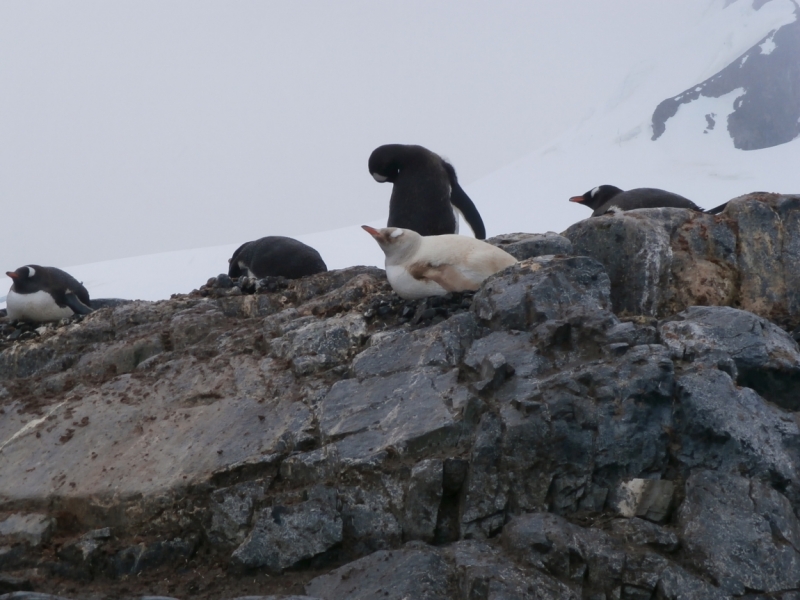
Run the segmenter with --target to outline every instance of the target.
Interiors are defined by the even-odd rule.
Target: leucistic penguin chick
[[[387,226],[410,229],[424,236],[458,233],[458,211],[463,215],[477,239],[485,239],[486,231],[478,210],[459,184],[454,167],[438,155],[423,147],[416,145],[390,144],[375,148],[368,161],[369,172],[378,183],[391,182],[393,186]]]
[[[317,250],[295,239],[281,236],[269,236],[245,243],[236,250],[229,262],[229,268],[228,275],[235,278],[244,275],[260,279],[269,276],[281,276],[291,280],[314,274],[327,271],[327,267]]]
[[[89,294],[85,287],[69,274],[55,267],[44,267],[37,265],[28,265],[6,273],[13,282],[6,299],[8,317],[13,320],[22,320],[38,323],[54,321],[77,314],[88,314],[92,311]]]
[[[390,227],[378,230],[365,225],[361,227],[373,236],[386,255],[385,266],[388,280],[395,292],[404,299],[416,299],[462,291],[477,290],[486,278],[517,262],[515,258],[506,252],[485,242],[464,236],[450,234],[425,237],[409,229]]]

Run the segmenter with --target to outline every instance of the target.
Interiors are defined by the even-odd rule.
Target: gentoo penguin
[[[463,215],[477,239],[486,239],[485,227],[478,210],[459,184],[454,167],[436,154],[418,145],[389,144],[375,148],[368,161],[369,172],[375,180],[381,183],[389,181],[393,184],[387,226],[410,229],[424,236],[458,233],[457,210]]]
[[[327,267],[318,252],[309,246],[291,238],[280,236],[270,236],[248,242],[240,246],[229,260],[228,276],[235,278],[244,275],[260,279],[269,276],[280,276],[290,279],[294,279],[327,271]]]
[[[627,211],[642,208],[672,207],[679,208],[685,208],[696,211],[703,212],[702,208],[686,198],[670,192],[653,188],[638,188],[626,191],[611,185],[602,185],[592,189],[583,195],[570,198],[570,202],[576,202],[593,209],[592,217],[600,216],[610,211],[617,210]]]
[[[6,300],[8,317],[13,320],[23,320],[35,322],[43,322],[54,321],[77,314],[87,314],[92,312],[88,291],[83,285],[67,273],[57,268],[28,265],[19,268],[15,271],[6,273],[13,281]]]
[[[449,292],[476,290],[484,280],[493,274],[517,262],[514,257],[502,250],[485,242],[464,236],[452,234],[424,237],[413,230],[393,227],[377,230],[363,224],[363,229],[372,235],[386,255],[385,264],[388,281],[396,293],[404,299],[414,299],[445,294]]]

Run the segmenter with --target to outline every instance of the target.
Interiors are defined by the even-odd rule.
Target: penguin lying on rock
[[[478,210],[459,184],[454,167],[436,154],[419,145],[388,144],[375,148],[368,161],[369,172],[375,180],[381,183],[389,181],[393,185],[387,226],[409,229],[425,236],[459,233],[457,211],[463,215],[477,239],[485,239],[486,231]]]
[[[327,267],[318,251],[299,241],[291,238],[280,236],[268,236],[242,245],[235,251],[229,262],[228,277],[237,278],[243,275],[260,279],[269,276],[281,276],[291,280],[327,271]]]
[[[408,300],[478,289],[483,281],[493,274],[517,262],[514,257],[502,250],[485,242],[464,236],[450,234],[424,237],[412,230],[393,227],[377,230],[364,224],[363,229],[372,235],[386,255],[385,263],[387,278],[394,291],[401,297]]]
[[[55,267],[44,267],[37,265],[28,265],[19,268],[15,271],[6,273],[13,282],[6,299],[7,315],[11,320],[24,320],[38,323],[58,320],[77,314],[89,314],[92,310],[89,294],[85,287],[69,274]]]
[[[602,185],[592,189],[581,196],[573,196],[570,201],[582,204],[594,210],[591,217],[595,217],[618,210],[625,211],[643,208],[654,208],[665,207],[684,208],[710,214],[716,214],[722,211],[727,204],[706,211],[687,198],[671,192],[654,188],[638,188],[626,191],[611,185]]]

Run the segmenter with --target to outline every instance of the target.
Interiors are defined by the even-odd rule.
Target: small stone
[[[642,517],[655,522],[661,522],[665,520],[671,506],[674,493],[674,483],[666,480],[633,479],[621,483],[617,490],[613,502],[619,514],[629,518],[636,516]]]

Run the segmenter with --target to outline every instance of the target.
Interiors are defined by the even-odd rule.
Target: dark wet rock
[[[519,233],[504,234],[487,239],[486,242],[499,247],[513,256],[518,260],[522,260],[547,255],[573,255],[572,243],[563,236],[550,231],[544,234]]]
[[[779,486],[796,502],[800,496],[800,428],[794,415],[766,402],[749,388],[737,388],[727,373],[714,369],[703,369],[682,374],[678,379],[678,394],[677,431],[680,442],[677,452],[678,459],[689,469],[703,468],[731,474],[743,472]]]
[[[661,472],[668,463],[668,430],[672,422],[674,379],[673,366],[663,346],[637,346],[619,358],[576,367],[546,378],[522,381],[500,410],[504,433],[502,443],[504,476],[509,482],[510,505],[517,510],[541,510],[546,507],[556,512],[568,512],[580,509],[599,510],[604,507],[609,492],[623,480],[648,472]]]
[[[186,562],[193,554],[197,546],[198,541],[196,537],[192,539],[185,539],[177,538],[172,540],[143,543],[123,549],[113,557],[113,571],[116,576],[136,574],[154,567],[177,562]]]
[[[741,595],[747,591],[772,593],[797,587],[800,570],[800,525],[788,500],[772,488],[740,476],[700,470],[692,474],[686,483],[686,499],[677,516],[684,548],[681,552],[691,558],[694,565],[718,582],[721,590],[732,595]]]
[[[429,459],[418,462],[412,469],[405,500],[405,511],[403,517],[403,536],[405,540],[421,540],[427,542],[433,541],[435,535],[439,508],[442,502],[444,479],[444,462],[439,459]]]
[[[457,598],[489,598],[501,600],[525,600],[529,599],[552,600],[578,600],[579,596],[569,586],[546,574],[535,569],[523,569],[496,548],[483,542],[470,540],[456,543],[447,548],[444,553],[454,566],[458,592]]]
[[[717,366],[729,356],[735,364],[736,372],[732,374],[740,385],[751,387],[766,399],[791,410],[800,409],[800,355],[797,344],[787,333],[767,320],[748,312],[729,307],[692,307],[674,316],[659,327],[661,338],[670,349],[674,358]]]
[[[0,593],[7,594],[11,592],[28,591],[32,591],[32,585],[29,579],[5,575],[0,575]]]
[[[379,488],[374,491],[369,491],[359,487],[348,487],[339,488],[339,496],[342,505],[341,514],[343,529],[343,542],[350,556],[361,556],[382,549],[388,549],[398,546],[402,538],[401,524],[391,511],[392,503],[388,493],[384,490]]]
[[[520,262],[489,278],[475,295],[472,306],[473,313],[483,322],[494,330],[527,330],[550,319],[564,318],[572,310],[579,308],[602,310],[610,307],[609,280],[601,264],[591,258],[580,257],[539,257]]]
[[[231,558],[233,564],[246,568],[264,568],[274,573],[279,573],[305,559],[309,559],[326,551],[342,541],[342,520],[338,510],[335,490],[324,488],[315,488],[307,500],[292,506],[275,505],[261,510],[256,517],[253,529],[241,545],[236,549]]]
[[[0,595],[0,600],[71,600],[65,597],[42,593],[23,591],[20,591],[7,594]]]
[[[632,518],[616,519],[610,522],[609,530],[614,536],[626,542],[641,546],[647,546],[667,552],[673,552],[679,548],[679,539],[676,533],[654,523],[636,517]]]
[[[264,500],[266,481],[261,480],[243,482],[230,487],[217,490],[211,496],[210,503],[211,521],[206,531],[211,543],[224,545],[237,546],[243,542],[249,531],[249,527],[255,504]]]
[[[452,569],[435,549],[413,542],[398,550],[386,551],[379,551],[339,568],[328,574],[313,579],[306,587],[306,594],[326,600],[372,600],[376,598],[384,598],[388,600],[401,600],[408,598],[423,600],[448,600],[453,597],[450,592],[452,573]]]

